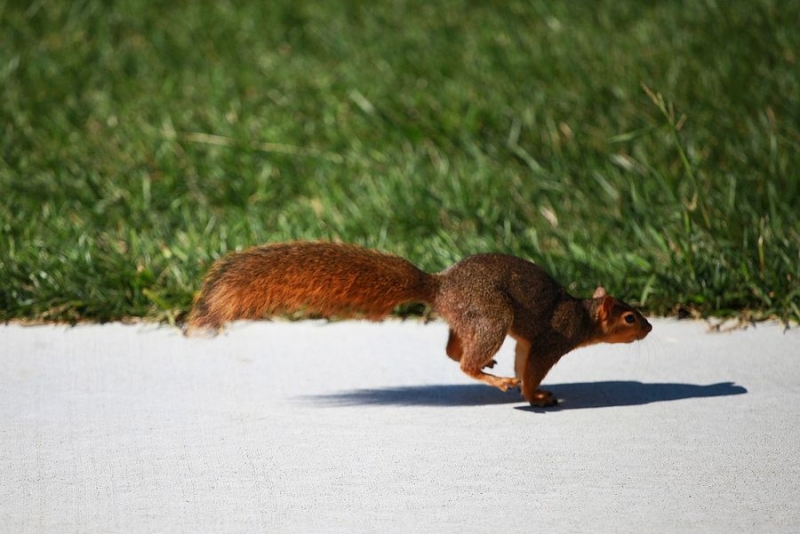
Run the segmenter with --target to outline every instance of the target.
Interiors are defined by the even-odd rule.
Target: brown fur
[[[409,262],[401,258],[346,244],[297,242],[263,246],[228,255],[214,264],[208,274],[188,318],[189,327],[218,329],[229,321],[239,319],[253,319],[275,314],[301,311],[326,317],[345,317],[362,316],[377,321],[387,316],[397,305],[414,301],[431,301],[435,292],[435,280]]]
[[[638,311],[598,289],[592,299],[581,300],[571,296],[538,265],[509,255],[483,254],[468,257],[439,274],[429,275],[402,258],[346,244],[295,242],[262,246],[226,256],[211,267],[188,318],[188,327],[217,330],[226,322],[237,319],[250,319],[278,313],[306,312],[327,317],[362,316],[372,320],[384,319],[397,305],[410,302],[429,303],[451,326],[446,352],[469,376],[504,390],[521,385],[523,395],[532,404],[544,407],[558,403],[551,393],[538,389],[547,372],[562,356],[575,348],[601,342],[627,343],[644,338],[653,328]],[[494,356],[508,334],[517,341],[515,377],[497,377],[482,370],[494,366]]]

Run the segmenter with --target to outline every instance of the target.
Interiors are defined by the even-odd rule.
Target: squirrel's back
[[[574,300],[561,285],[540,266],[529,261],[510,255],[489,253],[470,256],[452,266],[441,273],[439,294],[437,296],[435,310],[451,322],[456,321],[463,309],[484,309],[490,302],[511,310],[516,321],[528,323],[526,328],[548,329],[548,319],[556,307],[565,302]]]
[[[227,320],[260,318],[265,315],[300,311],[325,317],[361,316],[375,320],[385,317],[398,305],[409,302],[432,302],[438,281],[403,258],[347,244],[319,242],[289,242],[256,247],[224,257],[212,266],[196,299],[188,320],[189,327],[219,329]]]

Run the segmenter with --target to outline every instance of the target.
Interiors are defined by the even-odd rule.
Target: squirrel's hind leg
[[[485,383],[505,391],[519,386],[522,381],[517,377],[500,377],[484,372],[483,368],[493,366],[495,362],[494,356],[503,344],[511,319],[509,314],[508,321],[498,320],[485,320],[472,325],[462,325],[459,330],[453,330],[451,341],[448,345],[448,355],[454,359],[451,353],[455,347],[461,348],[460,368],[466,374]]]
[[[461,361],[463,354],[463,347],[460,339],[452,328],[449,331],[449,335],[446,350],[448,357],[457,362]],[[496,365],[497,361],[493,359],[485,364],[482,368],[492,368]],[[521,378],[521,374],[516,377]]]
[[[463,354],[463,347],[460,339],[452,328],[449,330],[449,334],[446,348],[446,352],[449,357],[456,362],[460,362]]]

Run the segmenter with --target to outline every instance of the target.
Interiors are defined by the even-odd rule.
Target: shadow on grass
[[[636,381],[603,381],[582,383],[548,384],[543,388],[552,391],[561,403],[557,406],[544,409],[527,406],[517,407],[521,410],[539,412],[572,409],[630,406],[685,399],[740,395],[748,392],[745,388],[731,382],[703,385],[676,383],[644,383]],[[432,385],[374,389],[363,389],[331,394],[302,397],[312,402],[334,406],[379,405],[453,407],[525,403],[518,391],[502,392],[486,385],[477,384],[473,385]]]

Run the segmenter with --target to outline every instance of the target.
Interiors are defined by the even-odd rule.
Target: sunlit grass
[[[433,272],[471,253],[504,251],[540,262],[576,294],[586,294],[599,284],[657,314],[687,313],[800,319],[800,201],[799,2],[735,1],[725,3],[635,2],[509,2],[491,6],[466,2],[378,2],[162,3],[128,0],[110,5],[90,0],[79,2],[0,3],[0,319],[111,320],[134,316],[171,321],[187,308],[207,266],[225,252],[259,243],[292,239],[340,239],[401,254]]]

